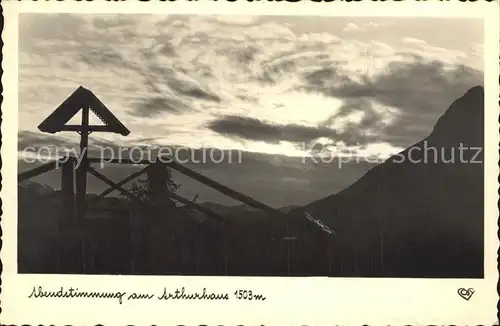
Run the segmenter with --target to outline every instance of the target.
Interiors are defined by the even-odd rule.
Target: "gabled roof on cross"
[[[92,92],[84,87],[80,86],[54,111],[38,126],[38,129],[43,132],[52,133],[61,132],[59,131],[77,130],[76,126],[67,126],[66,123],[84,107],[88,107],[106,126],[91,126],[89,130],[94,131],[112,132],[126,136],[131,133]]]

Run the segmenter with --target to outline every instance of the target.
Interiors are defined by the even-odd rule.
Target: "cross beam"
[[[135,178],[147,172],[150,167],[150,165],[148,165],[148,166],[135,173],[132,174],[125,178],[121,181],[115,184],[117,186],[122,186],[129,182]],[[96,201],[102,198],[116,190],[112,186],[101,193],[92,200]]]
[[[227,196],[237,200],[260,210],[264,211],[270,215],[276,216],[277,215],[282,215],[281,212],[248,196],[241,193],[221,184],[220,183],[205,176],[169,159],[165,159],[163,163],[181,173],[190,177],[222,193]],[[138,164],[145,165],[152,164],[152,162],[148,160],[136,160],[128,158],[115,159],[99,158],[88,158],[89,162],[94,163],[103,162],[110,163],[133,164]]]
[[[32,169],[18,174],[18,182],[22,182],[27,180],[31,178],[57,168],[58,166],[58,161],[55,160]]]
[[[121,193],[130,199],[136,201],[143,203],[142,201],[127,190],[118,185],[100,173],[96,171],[93,167],[89,166],[87,169],[88,173],[89,173],[108,185],[115,190],[119,191]]]
[[[87,130],[90,132],[111,132],[111,130],[108,126],[102,125],[104,126],[98,125],[89,125]],[[78,125],[65,125],[60,128],[60,131],[65,131],[82,132],[83,130],[82,126]]]
[[[117,190],[130,199],[138,202],[142,204],[146,204],[144,202],[122,187],[116,183],[115,183],[100,173],[96,171],[93,167],[89,166],[88,168],[88,172],[103,182],[109,185],[113,190]],[[172,192],[168,192],[168,196],[184,204],[188,204],[194,208],[212,218],[214,218],[226,224],[225,218],[213,211],[198,204],[194,203],[183,197]],[[142,173],[141,174],[145,172],[143,168],[143,171],[138,171]]]

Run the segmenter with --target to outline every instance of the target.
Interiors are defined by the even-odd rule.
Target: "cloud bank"
[[[21,19],[22,38],[20,44],[20,129],[31,131],[79,85],[89,88],[117,115],[132,132],[126,140],[114,135],[98,135],[111,142],[141,143],[145,139],[153,139],[155,144],[171,144],[194,147],[208,146],[293,156],[303,154],[304,143],[320,141],[334,151],[345,147],[354,149],[378,145],[386,153],[395,152],[425,137],[435,122],[452,101],[473,85],[482,84],[483,73],[464,64],[469,56],[482,55],[480,44],[471,44],[471,52],[451,50],[408,36],[395,45],[381,38],[376,41],[363,41],[354,36],[383,28],[374,22],[363,25],[351,23],[345,26],[349,34],[327,30],[320,32],[299,31],[288,24],[251,17],[215,17],[136,15],[59,15],[24,15]],[[64,135],[71,142],[77,138]]]

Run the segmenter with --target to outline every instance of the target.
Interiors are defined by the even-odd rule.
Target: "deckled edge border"
[[[2,36],[4,32],[4,27],[5,21],[3,11],[3,6],[0,5],[0,53],[1,57],[0,72],[0,151],[2,147],[2,131],[1,133],[3,118],[2,112],[3,106],[3,93],[4,95],[3,86],[3,67],[4,63],[3,56],[3,52],[4,44]],[[3,243],[2,239],[3,235],[2,223],[3,213],[3,205],[2,200],[0,195],[0,252],[4,244]],[[0,317],[2,310],[2,299],[2,281],[3,263],[0,255]],[[2,188],[2,167],[3,167],[1,155],[0,156],[0,191]]]
[[[500,245],[497,251],[497,274],[498,278],[497,283],[497,293],[499,296],[497,303],[497,325],[500,325]],[[497,218],[497,236],[500,241],[500,214]],[[497,200],[497,206],[500,212],[500,187],[497,190],[497,195],[499,196]],[[500,92],[498,95],[498,108],[500,108]],[[500,112],[499,110],[499,115],[498,119],[499,127],[498,131],[500,132]],[[496,176],[500,186],[500,175],[500,174]],[[500,53],[498,53],[499,59],[498,63],[500,68]],[[500,155],[500,142],[499,141],[498,146],[499,144],[498,151]],[[500,86],[500,73],[499,75],[498,81]],[[497,163],[500,167],[500,157]]]

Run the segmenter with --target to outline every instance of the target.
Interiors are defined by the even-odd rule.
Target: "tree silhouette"
[[[158,162],[152,164],[148,170],[145,179],[139,179],[133,182],[131,188],[130,192],[138,198],[148,206],[150,207],[163,208],[174,208],[175,206],[174,202],[170,199],[169,194],[177,192],[180,189],[181,185],[175,182],[172,177],[171,170],[163,163]]]

